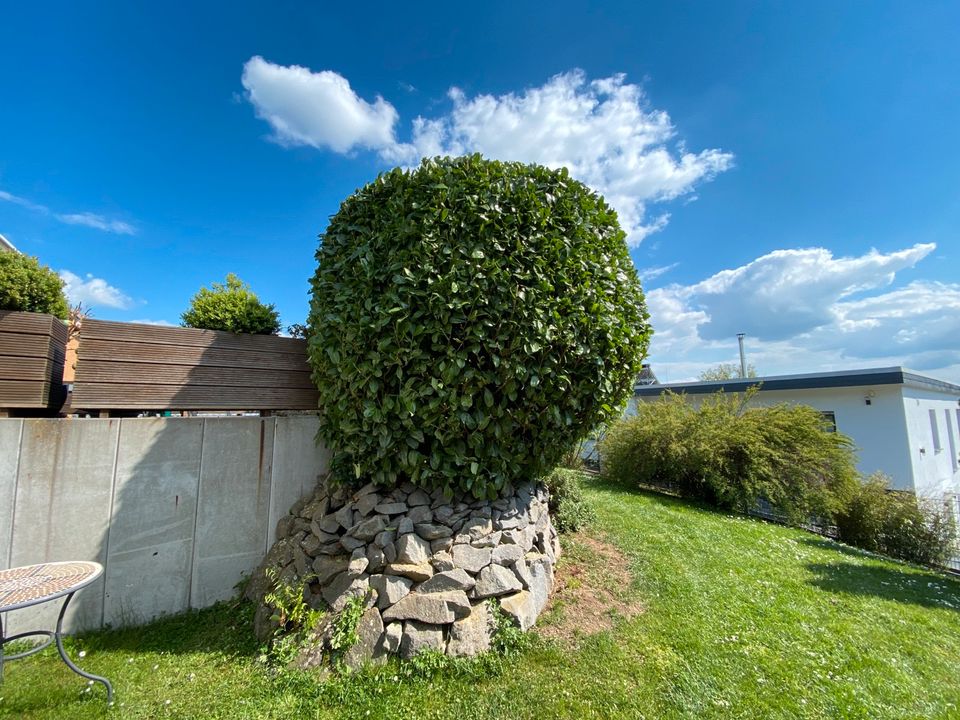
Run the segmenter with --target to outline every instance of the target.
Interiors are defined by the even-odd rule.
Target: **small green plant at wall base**
[[[14,252],[0,252],[0,310],[47,313],[64,320],[68,318],[69,307],[64,291],[64,282],[50,267],[41,265],[37,258]]]
[[[585,499],[580,482],[581,476],[578,471],[565,468],[558,468],[544,478],[544,482],[549,492],[549,509],[553,524],[560,533],[575,532],[591,524],[596,518],[595,513]]]
[[[322,236],[312,288],[308,353],[320,399],[320,438],[332,449],[334,475],[342,482],[394,486],[406,480],[421,487],[494,499],[511,483],[528,480],[554,468],[566,450],[598,424],[617,416],[631,391],[651,334],[642,290],[614,210],[601,197],[562,170],[472,157],[425,159],[417,169],[386,172],[345,200]]]
[[[190,308],[181,317],[183,327],[216,330],[242,334],[255,334],[274,335],[279,333],[281,327],[278,313],[272,304],[268,305],[261,302],[247,284],[231,273],[227,275],[225,283],[213,283],[211,288],[202,287],[191,300]]]
[[[287,582],[280,578],[276,570],[268,567],[265,574],[272,584],[272,588],[264,597],[264,603],[274,610],[270,620],[278,625],[275,634],[280,635],[312,629],[324,615],[322,611],[311,608],[305,601],[303,595],[303,586],[309,582],[309,578],[292,582]]]
[[[366,609],[368,599],[366,595],[350,597],[344,607],[333,619],[328,643],[336,658],[340,657],[347,650],[358,642],[357,630],[361,619]]]
[[[531,635],[522,631],[510,616],[503,611],[497,601],[493,600],[488,602],[494,625],[494,630],[492,636],[492,649],[494,653],[504,657],[509,657],[518,655],[531,646],[533,640]]]

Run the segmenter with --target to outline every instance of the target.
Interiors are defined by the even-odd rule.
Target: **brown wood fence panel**
[[[311,380],[305,341],[274,336],[240,335],[216,331],[166,327],[85,319],[82,325],[71,407],[76,410],[312,410],[317,408],[317,392]]]
[[[50,408],[63,402],[62,385],[67,329],[63,322],[54,316],[46,314],[6,311],[0,311],[0,409]]]

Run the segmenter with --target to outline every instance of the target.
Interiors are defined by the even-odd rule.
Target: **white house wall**
[[[958,413],[959,407],[956,396],[904,385],[902,400],[908,428],[912,469],[918,495],[934,497],[960,493],[960,473],[958,469],[958,453],[960,449],[960,431],[958,427]],[[930,418],[931,409],[936,419],[941,448],[936,450]]]

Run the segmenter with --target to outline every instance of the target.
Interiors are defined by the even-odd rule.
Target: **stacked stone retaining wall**
[[[276,542],[249,584],[246,595],[259,604],[256,625],[260,639],[267,639],[275,628],[269,621],[272,611],[262,600],[274,581],[302,586],[305,600],[313,607],[341,611],[352,597],[361,597],[365,607],[358,629],[360,640],[348,653],[348,664],[382,660],[393,652],[407,658],[428,647],[452,655],[472,655],[488,649],[494,624],[489,602],[493,601],[524,630],[533,625],[546,604],[553,585],[553,570],[560,548],[548,511],[546,489],[530,482],[513,487],[493,502],[465,497],[445,498],[441,491],[428,493],[409,484],[387,492],[370,484],[354,492],[340,488],[330,492],[323,482],[313,497],[298,503],[278,522]],[[318,646],[311,655],[320,658],[324,649]],[[323,632],[316,641],[323,645]]]

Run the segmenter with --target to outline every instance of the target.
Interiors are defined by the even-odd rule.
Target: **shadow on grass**
[[[245,601],[234,600],[216,604],[209,608],[165,617],[145,625],[80,634],[84,645],[104,652],[119,651],[152,651],[173,654],[212,653],[230,657],[252,657],[259,651],[259,645],[253,633],[253,606]]]
[[[805,567],[816,576],[807,582],[825,591],[841,594],[872,597],[931,608],[960,611],[960,582],[941,574],[908,566],[900,570],[879,563],[859,564],[843,562],[811,563]],[[865,557],[856,551],[837,544],[809,539],[808,544],[817,545],[851,556]]]

